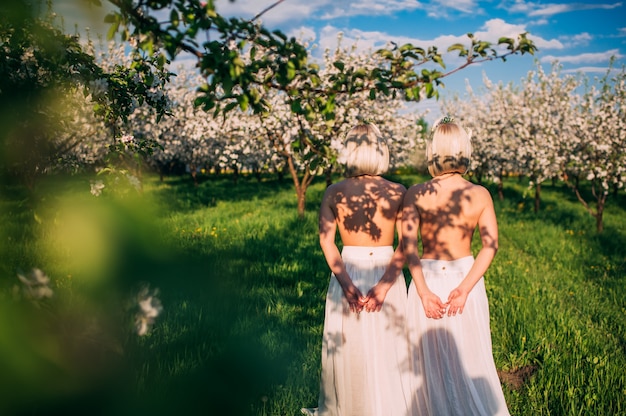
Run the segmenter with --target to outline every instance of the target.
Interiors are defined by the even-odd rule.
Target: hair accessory
[[[433,131],[441,125],[446,124],[452,123],[455,121],[454,118],[448,115],[445,116],[436,121],[432,129],[432,131]]]

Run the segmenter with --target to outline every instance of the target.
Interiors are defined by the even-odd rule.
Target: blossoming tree
[[[456,97],[443,103],[442,109],[461,118],[473,131],[473,169],[480,178],[482,174],[499,182],[504,172],[527,176],[535,190],[535,211],[539,210],[540,184],[549,178],[562,178],[574,191],[578,199],[596,220],[597,231],[604,229],[602,217],[608,195],[624,187],[626,162],[623,150],[625,145],[624,123],[626,119],[623,112],[626,96],[624,92],[625,70],[610,69],[605,76],[594,83],[582,76],[562,75],[557,63],[548,74],[539,65],[536,71],[531,71],[519,86],[494,84],[485,78],[485,94],[475,94],[470,90],[467,98]],[[581,180],[591,184],[591,196],[595,201],[595,209],[589,202],[589,197],[582,191]]]
[[[564,172],[564,178],[574,191],[578,199],[589,213],[595,217],[597,232],[603,232],[603,214],[608,196],[613,192],[623,189],[626,182],[626,120],[624,109],[626,102],[626,71],[623,67],[618,73],[609,72],[599,80],[599,86],[590,86],[583,96],[573,127],[577,138],[567,155]],[[581,190],[579,178],[583,178],[591,183],[591,191],[595,204],[595,210]]]

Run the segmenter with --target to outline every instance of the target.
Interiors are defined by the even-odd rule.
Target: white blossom
[[[43,271],[35,267],[29,274],[25,276],[21,274],[17,274],[18,278],[23,284],[22,288],[25,295],[29,298],[35,300],[40,300],[46,298],[51,298],[53,295],[53,290],[49,287],[50,279]]]
[[[147,286],[144,286],[139,292],[137,298],[137,308],[138,310],[135,316],[135,329],[138,335],[141,336],[147,335],[154,324],[157,318],[163,309],[161,302],[157,296],[158,294],[158,289],[152,290]]]
[[[129,175],[126,175],[129,182],[137,191],[141,190],[141,183],[139,179],[136,176],[128,174]]]
[[[95,181],[91,181],[91,194],[95,196],[100,196],[105,186],[105,185],[102,180],[99,180]]]

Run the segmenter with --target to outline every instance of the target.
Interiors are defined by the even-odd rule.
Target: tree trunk
[[[306,189],[299,187],[299,189],[297,189],[297,207],[298,217],[302,219],[303,218],[304,218],[306,202]]]
[[[298,178],[298,173],[291,155],[287,155],[287,164],[296,190],[297,200],[297,207],[298,217],[303,220],[306,206],[306,194],[308,187],[312,182],[313,178],[308,168],[305,169],[302,179]]]
[[[325,170],[326,187],[328,187],[333,184],[332,179],[332,165]]]
[[[537,213],[539,212],[540,206],[540,205],[541,183],[536,183],[535,185],[535,189],[534,208],[534,212]]]
[[[197,170],[195,165],[190,165],[189,167],[191,176],[193,180],[194,186],[197,187],[198,185],[197,174]]]
[[[233,165],[233,179],[235,186],[238,182],[239,176],[239,170],[237,165]]]
[[[606,195],[605,197],[604,195],[599,198],[597,198],[597,204],[595,218],[596,216],[596,228],[598,233],[602,233],[603,231],[603,212],[605,207]]]
[[[600,210],[596,215],[596,226],[598,234],[603,232],[603,214]]]

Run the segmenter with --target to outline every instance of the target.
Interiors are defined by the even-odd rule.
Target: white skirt
[[[407,294],[404,277],[401,272],[387,294],[380,312],[351,312],[340,285],[334,275],[331,276],[326,302],[321,362],[322,366],[318,409],[302,409],[303,414],[326,416],[407,416],[409,411],[409,378],[410,366],[405,320]],[[376,247],[345,246],[342,251],[342,257],[349,275],[364,296],[379,281],[387,267],[394,251],[392,246]]]
[[[412,404],[411,415],[455,416],[480,415],[489,416],[509,414],[493,358],[489,316],[489,307],[483,278],[481,278],[469,294],[462,314],[436,320],[427,318],[413,281],[409,286],[407,319],[412,361],[411,382]],[[427,285],[443,302],[447,301],[449,293],[458,286],[468,273],[474,261],[472,256],[450,261],[421,259],[422,267]]]

